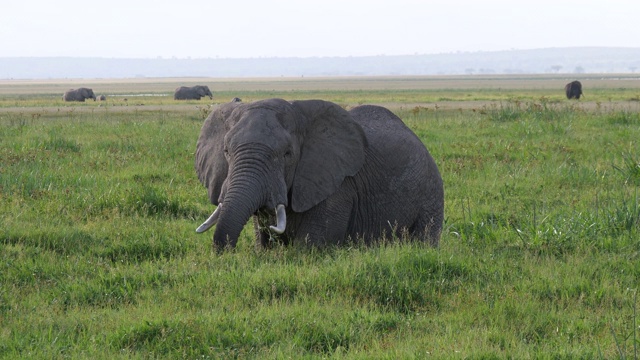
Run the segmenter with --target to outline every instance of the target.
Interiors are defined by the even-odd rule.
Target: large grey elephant
[[[580,97],[583,93],[582,92],[582,84],[578,81],[577,80],[569,83],[565,85],[565,89],[566,97],[569,99],[580,99]]]
[[[176,88],[174,95],[174,100],[199,100],[203,97],[207,96],[212,100],[212,94],[208,86],[197,85],[192,87],[187,87],[183,86]]]
[[[87,99],[91,99],[96,100],[96,97],[92,89],[83,87],[76,89],[71,89],[65,92],[63,96],[63,100],[68,102],[71,101],[76,101],[83,102]]]
[[[407,233],[437,247],[443,223],[444,203],[443,182],[435,162],[419,138],[394,114],[382,107],[368,105],[356,107],[348,112],[334,103],[318,100],[288,102],[281,99],[269,99],[251,103],[231,102],[217,107],[204,122],[196,147],[195,166],[200,182],[208,189],[209,200],[217,207],[213,213],[196,231],[203,232],[217,224],[213,237],[214,247],[219,250],[235,246],[241,230],[253,214],[258,246],[268,246],[273,238],[278,242],[305,241],[313,246],[338,245],[351,240],[364,240],[367,244],[382,237]]]

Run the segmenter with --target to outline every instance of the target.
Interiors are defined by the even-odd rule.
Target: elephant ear
[[[231,125],[228,120],[237,104],[230,103],[222,105],[213,111],[207,118],[202,126],[199,138],[197,142],[195,157],[195,167],[199,180],[208,190],[209,197],[212,204],[217,205],[222,186],[227,176],[228,164],[224,155],[224,137]]]
[[[365,160],[365,150],[367,143],[363,129],[351,116],[348,112],[337,105],[332,103],[318,100],[292,101],[292,106],[298,110],[304,117],[304,132],[300,157],[294,177],[291,194],[291,205],[293,210],[297,212],[304,212],[324,200],[337,191],[346,177],[355,175],[363,165]]]

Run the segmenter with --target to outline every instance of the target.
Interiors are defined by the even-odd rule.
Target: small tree
[[[554,65],[549,68],[553,71],[553,72],[558,73],[562,67],[561,65]]]

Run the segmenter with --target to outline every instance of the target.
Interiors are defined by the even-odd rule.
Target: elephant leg
[[[329,245],[339,245],[344,243],[349,235],[354,237],[359,234],[349,234],[350,224],[355,221],[353,213],[354,205],[354,199],[348,196],[336,196],[334,195],[303,214],[297,219],[298,225],[296,229],[295,238],[303,240],[310,245],[317,247],[325,247]]]
[[[256,247],[261,249],[268,248],[270,243],[269,241],[270,237],[268,232],[265,229],[261,228],[260,223],[258,216],[252,216],[253,220],[254,228],[256,243]]]
[[[423,213],[417,220],[408,230],[410,238],[407,240],[419,240],[428,242],[431,246],[438,247],[439,240],[442,229],[442,216],[436,214],[432,211],[428,211]]]

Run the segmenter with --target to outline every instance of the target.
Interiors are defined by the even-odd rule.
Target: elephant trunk
[[[260,200],[256,191],[245,191],[249,189],[238,189],[238,191],[231,190],[225,198],[224,204],[221,204],[220,211],[213,239],[215,249],[222,250],[228,246],[232,248],[236,246],[237,241],[244,226],[252,215],[257,211],[260,206]]]
[[[229,175],[227,191],[224,195],[223,201],[220,205],[216,228],[213,239],[214,247],[218,250],[223,250],[226,246],[235,247],[240,234],[244,226],[252,215],[259,209],[265,205],[268,197],[268,192],[265,185],[267,182],[265,177],[268,173],[252,161],[246,161],[237,163],[233,172]]]

